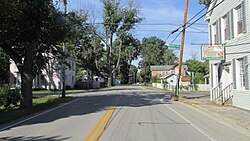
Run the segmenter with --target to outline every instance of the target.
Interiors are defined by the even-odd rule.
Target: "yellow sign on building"
[[[223,46],[202,46],[202,51],[201,55],[202,55],[201,59],[204,60],[225,60],[225,47]]]

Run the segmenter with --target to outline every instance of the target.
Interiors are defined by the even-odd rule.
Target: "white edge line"
[[[216,140],[211,137],[206,133],[200,129],[187,119],[175,110],[173,109],[169,106],[165,104],[164,105],[172,111],[183,119],[196,129],[208,138],[213,141],[214,141]],[[162,99],[158,99],[162,102],[164,102],[164,100]]]
[[[35,118],[50,112],[58,109],[70,104],[79,100],[81,99],[77,99],[75,100],[74,100],[70,102],[66,103],[62,105],[49,110],[36,115],[31,117],[18,122],[13,124],[6,127],[1,128],[0,131],[3,131],[4,130],[12,127],[20,124]]]
[[[183,119],[196,129],[208,138],[212,141],[214,141],[216,140],[211,137],[206,133],[200,129],[187,119],[180,114],[176,111],[167,105],[165,103],[164,105],[172,111]]]

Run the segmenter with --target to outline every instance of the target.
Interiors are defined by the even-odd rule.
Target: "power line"
[[[180,31],[178,30],[186,25],[181,25],[181,26],[177,28],[177,29],[172,31],[168,36],[165,41],[166,42],[170,36],[174,33]],[[206,9],[206,7],[205,7],[196,14],[189,20],[188,19],[187,24],[190,24],[188,23],[200,14],[200,13]],[[177,38],[176,36],[174,40],[176,40],[181,33],[181,31],[177,36]],[[172,41],[170,44],[171,44],[174,42]],[[198,23],[197,22],[197,24],[198,24]]]
[[[216,5],[211,9],[197,19],[193,22],[191,23],[187,26],[184,28],[186,29],[193,25],[202,18],[208,13],[210,12],[218,6],[226,0],[222,0],[221,2]],[[181,32],[180,30],[180,32],[174,39],[171,43],[172,43],[176,40],[183,30],[183,28]]]
[[[145,31],[145,32],[149,31],[162,32],[171,32],[173,31],[167,30],[156,30],[158,29],[154,30],[146,30],[134,29],[134,31]],[[202,33],[206,34],[209,32],[201,31],[193,31],[189,30],[191,31],[187,31],[185,32],[194,33]]]
[[[169,23],[135,23],[135,25],[160,25],[158,26],[165,25],[180,26],[181,26],[181,24]],[[92,24],[98,25],[102,24],[111,25],[121,25],[121,23],[110,23],[112,22],[108,23],[101,22],[97,22]],[[196,23],[194,24],[199,25],[204,25],[206,24]],[[131,25],[133,24],[127,23],[124,25]]]
[[[189,27],[197,31],[204,33],[209,33],[206,31],[204,31],[194,27]]]

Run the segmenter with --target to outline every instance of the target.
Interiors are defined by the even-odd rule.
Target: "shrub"
[[[67,85],[65,87],[66,90],[72,90],[71,86]]]
[[[11,88],[10,86],[3,86],[1,87],[0,88],[0,106],[4,106],[6,108],[13,106],[17,106],[21,99],[20,91],[19,90],[15,88]]]
[[[155,76],[151,78],[151,83],[157,83],[158,78]]]
[[[36,91],[47,90],[46,88],[33,88],[33,91]]]
[[[156,83],[161,83],[161,81],[162,80],[158,79],[157,78]]]

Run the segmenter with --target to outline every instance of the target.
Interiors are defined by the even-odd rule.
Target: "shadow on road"
[[[6,137],[0,138],[1,141],[3,140],[4,141],[60,141],[67,140],[70,138],[60,138],[60,136],[47,137],[41,136],[27,137],[21,136],[17,136],[19,137]]]
[[[170,95],[165,92],[156,91],[150,90],[145,89],[139,86],[128,86],[124,87],[117,87],[97,92],[91,92],[87,95],[85,94],[81,95],[77,94],[77,101],[74,102],[62,107],[27,121],[17,125],[15,127],[45,123],[49,123],[58,120],[71,117],[76,116],[86,115],[99,112],[104,110],[111,106],[114,102],[117,97],[121,96],[121,98],[117,105],[118,108],[123,106],[128,107],[139,107],[155,105],[162,104],[171,104],[169,99]],[[21,141],[32,140],[36,140],[36,138],[31,138],[25,139],[28,137],[19,137]],[[44,140],[52,141],[57,140],[55,136]],[[4,138],[0,138],[0,140],[11,140],[13,137],[6,137]],[[43,137],[38,136],[37,140],[38,140]],[[4,131],[9,130],[14,127],[9,128]],[[159,100],[163,98],[165,100]]]

